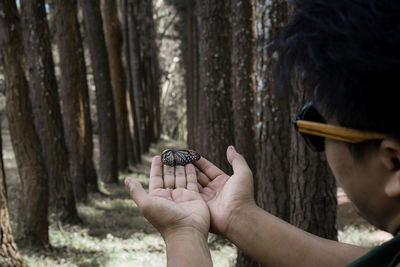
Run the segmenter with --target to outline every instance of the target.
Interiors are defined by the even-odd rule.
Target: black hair
[[[286,88],[295,94],[295,81],[299,79],[304,88],[308,88],[314,97],[314,101],[321,105],[328,116],[335,119],[343,126],[364,130],[386,133],[400,137],[400,0],[295,0],[293,13],[290,21],[274,44],[274,49],[278,50],[279,58],[277,69],[277,87]]]

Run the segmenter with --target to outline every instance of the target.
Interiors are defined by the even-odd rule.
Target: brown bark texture
[[[21,193],[19,201],[18,232],[21,236],[20,243],[26,245],[31,245],[39,247],[45,247],[49,245],[48,234],[48,181],[46,169],[42,155],[39,138],[34,125],[28,85],[25,75],[25,69],[23,56],[24,54],[18,11],[14,0],[10,0],[0,1],[0,45],[4,61],[6,81],[6,90],[7,102],[6,111],[8,119],[10,134],[18,168],[19,175],[21,180]]]
[[[92,127],[90,115],[89,96],[86,75],[86,69],[83,52],[82,44],[76,12],[76,4],[72,1],[54,0],[54,10],[53,14],[56,31],[56,40],[60,61],[60,68],[61,72],[60,83],[60,87],[63,109],[65,137],[68,149],[71,172],[76,200],[81,202],[87,200],[87,191],[88,187],[95,190],[97,189],[97,176],[93,161],[93,152]]]
[[[336,184],[334,177],[330,171],[324,154],[315,152],[310,149],[295,129],[292,129],[291,147],[292,147],[291,157],[290,190],[291,197],[290,214],[290,223],[306,231],[324,238],[333,240],[337,240],[336,216],[337,212]],[[292,116],[294,116],[304,103],[310,100],[310,96],[299,90],[296,97],[298,101],[293,101],[292,106]]]
[[[234,143],[233,122],[231,91],[231,32],[229,20],[230,1],[224,1],[201,0],[197,1],[200,21],[199,25],[200,47],[200,92],[199,105],[200,109],[199,120],[203,122],[199,127],[200,141],[198,149],[201,154],[213,162],[223,170],[229,173],[231,168],[226,159],[226,148],[230,145]]]
[[[108,53],[110,68],[111,79],[113,90],[114,102],[116,119],[118,146],[118,168],[122,171],[126,171],[128,167],[128,155],[126,139],[127,117],[127,108],[124,75],[124,71],[122,61],[122,39],[121,24],[118,15],[118,5],[116,0],[104,0],[102,8],[104,23],[105,37]]]
[[[129,125],[128,130],[129,134],[127,139],[127,143],[132,143],[132,146],[128,145],[128,155],[130,164],[134,164],[141,161],[141,148],[140,143],[138,118],[136,113],[135,100],[133,96],[133,88],[134,84],[133,75],[133,71],[131,65],[131,41],[130,37],[131,5],[128,0],[121,0],[121,10],[123,21],[122,25],[123,37],[123,57],[123,61],[125,68],[126,85],[127,91],[126,89],[127,97],[126,96],[127,104],[127,114]]]
[[[118,183],[118,144],[115,117],[115,112],[110,74],[108,58],[103,29],[103,24],[100,9],[100,1],[80,1],[82,9],[86,35],[91,57],[91,64],[93,71],[95,87],[96,87],[96,104],[98,117],[99,131],[100,157],[100,179],[107,183]]]
[[[138,5],[137,1],[128,0],[127,12],[128,30],[129,61],[131,73],[130,77],[132,82],[131,93],[131,102],[134,106],[133,110],[135,121],[137,124],[139,142],[141,154],[146,153],[148,151],[150,144],[150,137],[148,134],[148,129],[146,121],[146,116],[148,116],[147,107],[145,101],[145,82],[143,64],[141,57],[141,47],[139,26],[137,18],[138,9]]]
[[[254,86],[253,57],[254,47],[253,14],[253,9],[250,0],[231,0],[232,44],[232,107],[234,120],[235,144],[236,149],[244,156],[254,174],[256,170],[256,148],[255,144],[254,105],[254,100],[255,90]]]
[[[147,131],[151,138],[150,142],[155,142],[159,139],[161,126],[160,119],[160,74],[158,56],[158,47],[156,44],[156,30],[153,15],[153,9],[152,0],[144,0],[140,1],[141,5],[140,9],[142,13],[140,23],[142,47],[146,49],[142,49],[143,57],[143,61],[145,73],[146,97],[145,99],[147,103],[148,120]]]
[[[4,193],[5,177],[3,159],[2,152],[1,129],[0,130],[0,241],[1,239],[0,248],[0,266],[26,266],[21,257],[16,246],[11,230],[10,222],[7,204],[7,199]]]
[[[256,177],[256,156],[254,114],[254,95],[255,95],[253,66],[254,42],[255,38],[253,28],[253,8],[250,0],[231,0],[232,47],[231,55],[232,59],[232,106],[234,121],[234,128],[235,144],[236,150],[240,152],[244,157],[253,173],[253,176]],[[236,261],[236,266],[251,267],[260,265],[239,249]],[[256,191],[257,183],[253,183]]]
[[[287,221],[290,221],[290,211],[289,174],[290,162],[288,156],[290,152],[290,132],[291,128],[290,113],[290,106],[288,97],[279,93],[274,86],[274,67],[276,63],[276,58],[271,51],[268,45],[279,33],[281,29],[287,22],[288,15],[287,6],[287,2],[283,0],[276,0],[268,2],[258,0],[254,2],[255,14],[256,48],[255,75],[257,93],[256,110],[259,115],[257,119],[257,139],[259,160],[257,162],[257,201],[260,206],[269,212]]]
[[[30,80],[30,89],[35,126],[38,133],[49,178],[50,198],[51,208],[60,213],[60,218],[64,221],[73,222],[79,220],[75,204],[68,158],[68,152],[64,136],[64,131],[62,117],[60,108],[58,90],[54,70],[50,40],[50,35],[45,12],[44,1],[37,1],[21,0],[21,7],[24,42]]]

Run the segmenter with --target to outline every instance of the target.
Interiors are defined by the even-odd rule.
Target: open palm
[[[236,153],[232,146],[227,149],[227,158],[229,162],[233,167],[234,173],[231,177],[204,158],[202,158],[198,161],[195,164],[198,169],[198,181],[203,187],[201,190],[201,195],[206,202],[210,212],[211,218],[211,231],[224,235],[226,232],[232,217],[237,210],[241,208],[245,208],[251,205],[255,205],[253,194],[253,179],[252,174],[245,160],[240,154]]]
[[[140,183],[131,178],[126,179],[126,184],[130,189],[131,195],[143,214],[157,229],[164,237],[180,229],[187,228],[192,228],[199,231],[207,237],[210,225],[210,217],[207,205],[200,195],[195,167],[191,164],[184,166],[179,166],[173,167],[162,165],[160,156],[153,157],[149,185],[149,194],[146,193]]]

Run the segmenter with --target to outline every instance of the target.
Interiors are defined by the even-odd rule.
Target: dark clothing
[[[368,253],[362,257],[352,263],[347,267],[370,267],[374,266],[379,267],[394,267],[398,264],[400,264],[400,235],[399,235],[387,242],[375,248]]]

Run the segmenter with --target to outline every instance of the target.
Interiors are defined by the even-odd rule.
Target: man
[[[324,239],[305,232],[275,217],[258,207],[253,198],[253,180],[251,171],[243,157],[231,146],[227,150],[227,158],[235,173],[230,177],[204,158],[192,164],[174,167],[163,166],[159,156],[153,159],[150,178],[150,194],[146,193],[138,182],[130,178],[125,181],[130,189],[132,197],[146,218],[160,231],[167,245],[168,266],[211,266],[212,262],[207,244],[207,233],[211,231],[226,237],[255,260],[268,266],[368,266],[397,266],[400,262],[400,118],[398,111],[400,95],[400,0],[302,0],[295,2],[295,11],[290,22],[275,45],[279,52],[278,77],[280,86],[292,90],[291,81],[296,80],[312,92],[314,102],[307,103],[295,119],[296,127],[315,151],[325,151],[328,162],[337,180],[349,197],[370,222],[396,236],[389,242],[371,251],[367,249]]]

